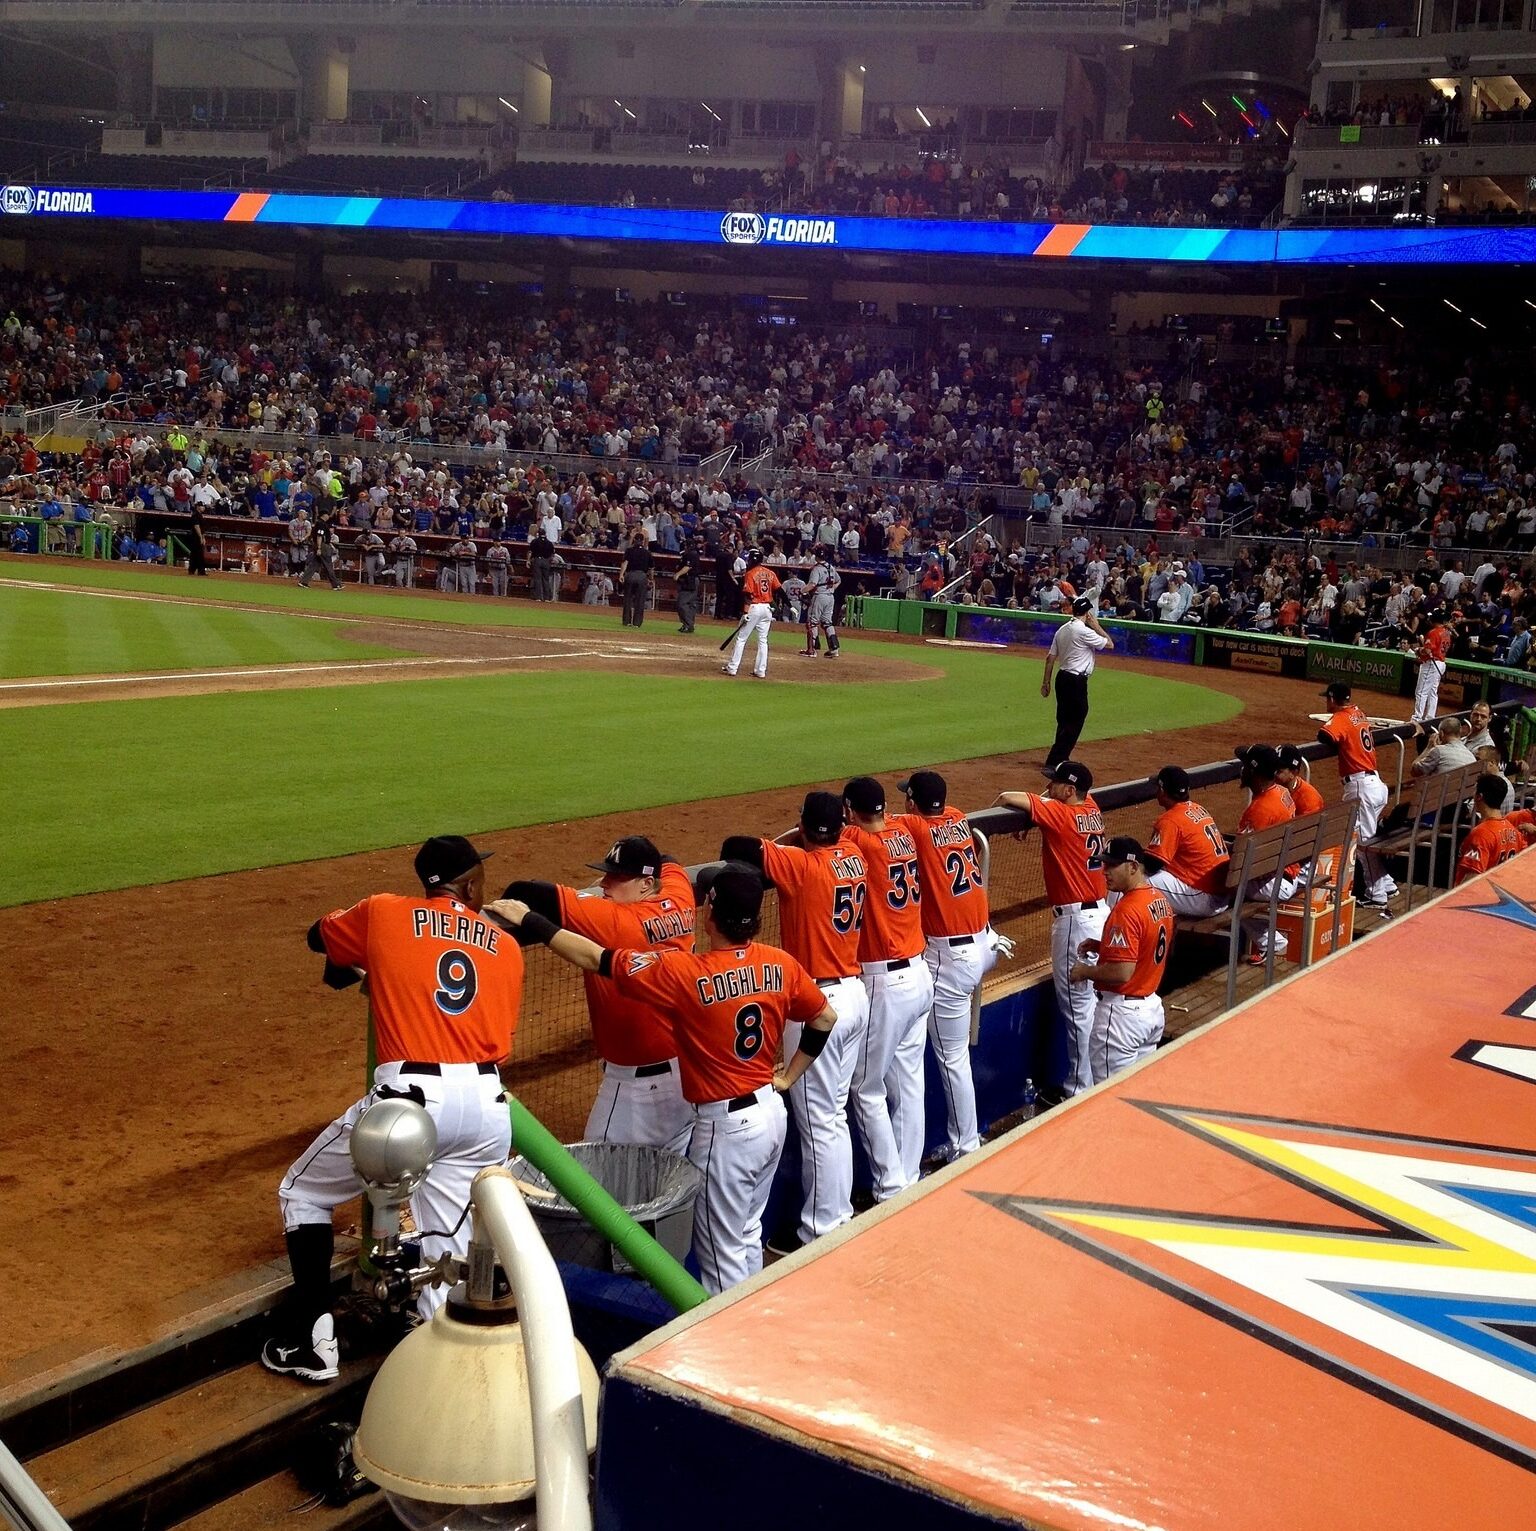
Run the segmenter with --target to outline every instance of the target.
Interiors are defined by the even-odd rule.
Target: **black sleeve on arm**
[[[555,883],[519,880],[508,885],[502,897],[517,899],[526,904],[532,912],[558,925],[560,918],[559,890]],[[530,932],[525,925],[510,932],[523,948],[543,943]]]
[[[723,861],[739,861],[763,870],[764,864],[763,845],[758,837],[734,835],[726,838],[722,844],[719,859]]]
[[[598,975],[603,978],[608,979],[612,977],[612,966],[614,953],[612,949],[605,948],[602,952],[598,970]]]
[[[1336,741],[1325,731],[1319,730],[1317,737],[1317,741],[1331,751],[1336,751]]]
[[[830,1035],[829,1031],[819,1030],[808,1025],[803,1028],[798,1050],[813,1059],[821,1054]]]
[[[313,952],[324,955],[326,950],[321,935],[321,921],[317,919],[309,928],[306,935],[307,947]]]

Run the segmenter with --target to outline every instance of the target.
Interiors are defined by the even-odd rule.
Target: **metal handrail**
[[[0,1520],[21,1531],[70,1531],[69,1524],[16,1457],[0,1441]]]

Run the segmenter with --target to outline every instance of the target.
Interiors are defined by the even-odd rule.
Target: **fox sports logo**
[[[0,192],[0,212],[9,215],[29,215],[35,211],[36,203],[35,193],[31,187],[19,185],[6,185]]]
[[[743,245],[753,245],[763,242],[766,232],[766,221],[760,213],[729,212],[722,218],[721,235],[726,242]]]

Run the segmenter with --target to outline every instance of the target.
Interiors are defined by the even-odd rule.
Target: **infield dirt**
[[[282,1254],[275,1190],[282,1172],[318,1129],[362,1092],[365,1066],[365,1006],[355,990],[339,996],[324,988],[302,935],[313,918],[374,891],[409,888],[411,847],[0,910],[0,936],[11,955],[0,981],[14,1089],[0,1174],[0,1209],[29,1299],[13,1304],[0,1372],[3,1388],[86,1351],[137,1344],[172,1311],[228,1277]],[[728,832],[777,832],[793,822],[802,796],[810,782],[779,790],[477,836],[494,852],[493,886],[523,875],[583,884],[593,877],[584,867],[619,833],[645,833],[685,862],[711,858]],[[1198,683],[1238,696],[1246,710],[1223,724],[1127,737],[1082,748],[1103,783],[1145,775],[1168,761],[1191,764],[1224,757],[1241,741],[1310,738],[1315,686],[1231,672],[1200,671]],[[531,1012],[520,1030],[509,1081],[558,1134],[578,1135],[595,1077],[583,1030],[557,1036]],[[1041,752],[967,760],[959,738],[954,761],[941,766],[957,805],[982,807],[1006,787],[1035,786]],[[886,655],[820,665],[775,650],[776,679],[801,684],[835,668],[837,680],[927,678],[921,643],[893,641]],[[702,641],[703,662],[719,661],[704,629],[691,641],[647,630],[602,646],[657,646],[657,657],[594,655],[580,665],[655,664],[658,673],[678,673],[662,652]],[[600,646],[588,634],[498,630],[494,638],[510,668],[556,636],[566,645]],[[409,639],[444,660],[479,651],[487,636],[462,629]],[[1039,706],[1039,655],[1023,651],[1009,706]],[[1238,793],[1226,787],[1205,799],[1225,824],[1236,819]],[[1115,817],[1116,831],[1144,831],[1156,809],[1142,808]],[[1177,668],[1117,659],[1116,668],[1193,680]],[[1037,909],[999,911],[1025,933],[1039,929]],[[1010,974],[1043,958],[1038,939],[1025,940]],[[397,628],[361,623],[364,641],[402,641]],[[141,693],[113,685],[114,698]],[[329,672],[306,683],[335,684]]]

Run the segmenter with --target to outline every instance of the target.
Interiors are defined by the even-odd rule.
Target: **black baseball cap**
[[[1330,701],[1337,702],[1348,702],[1352,696],[1352,688],[1349,683],[1341,681],[1333,681],[1327,686],[1323,693],[1324,697]]]
[[[805,836],[819,843],[831,843],[840,837],[845,820],[842,800],[833,793],[814,790],[806,795],[801,811],[800,826]]]
[[[1299,770],[1303,767],[1304,758],[1297,746],[1288,744],[1279,746],[1276,751],[1279,768],[1293,770]]]
[[[642,836],[629,836],[616,841],[602,862],[586,864],[592,869],[608,874],[631,878],[660,875],[661,853],[649,838]]]
[[[883,814],[886,804],[886,795],[883,785],[873,777],[862,776],[851,779],[844,787],[843,799],[854,812],[865,815]]]
[[[430,890],[452,883],[493,854],[480,852],[462,835],[433,836],[421,846],[414,859],[415,871],[424,888]]]
[[[1145,864],[1145,852],[1139,841],[1130,836],[1116,836],[1111,838],[1103,858],[1103,866],[1110,866],[1131,863]]]
[[[759,919],[764,893],[764,882],[756,869],[744,863],[732,861],[721,865],[700,889],[700,895],[710,906],[717,924],[723,927],[748,925]]]
[[[1280,764],[1279,753],[1274,747],[1266,744],[1256,743],[1234,750],[1235,756],[1256,774],[1266,777],[1272,777]]]
[[[1092,610],[1093,603],[1088,596],[1079,596],[1074,600],[1072,608],[1074,615],[1081,616]]]
[[[1177,801],[1187,801],[1190,794],[1190,784],[1187,772],[1177,766],[1169,765],[1160,769],[1153,779],[1154,784],[1168,796]]]
[[[947,800],[947,781],[937,772],[923,770],[915,772],[911,777],[898,783],[898,790],[910,797],[922,812],[936,812],[943,809]]]
[[[1048,780],[1072,784],[1079,792],[1086,792],[1092,788],[1093,777],[1089,768],[1083,763],[1072,760],[1067,760],[1044,772]]]

